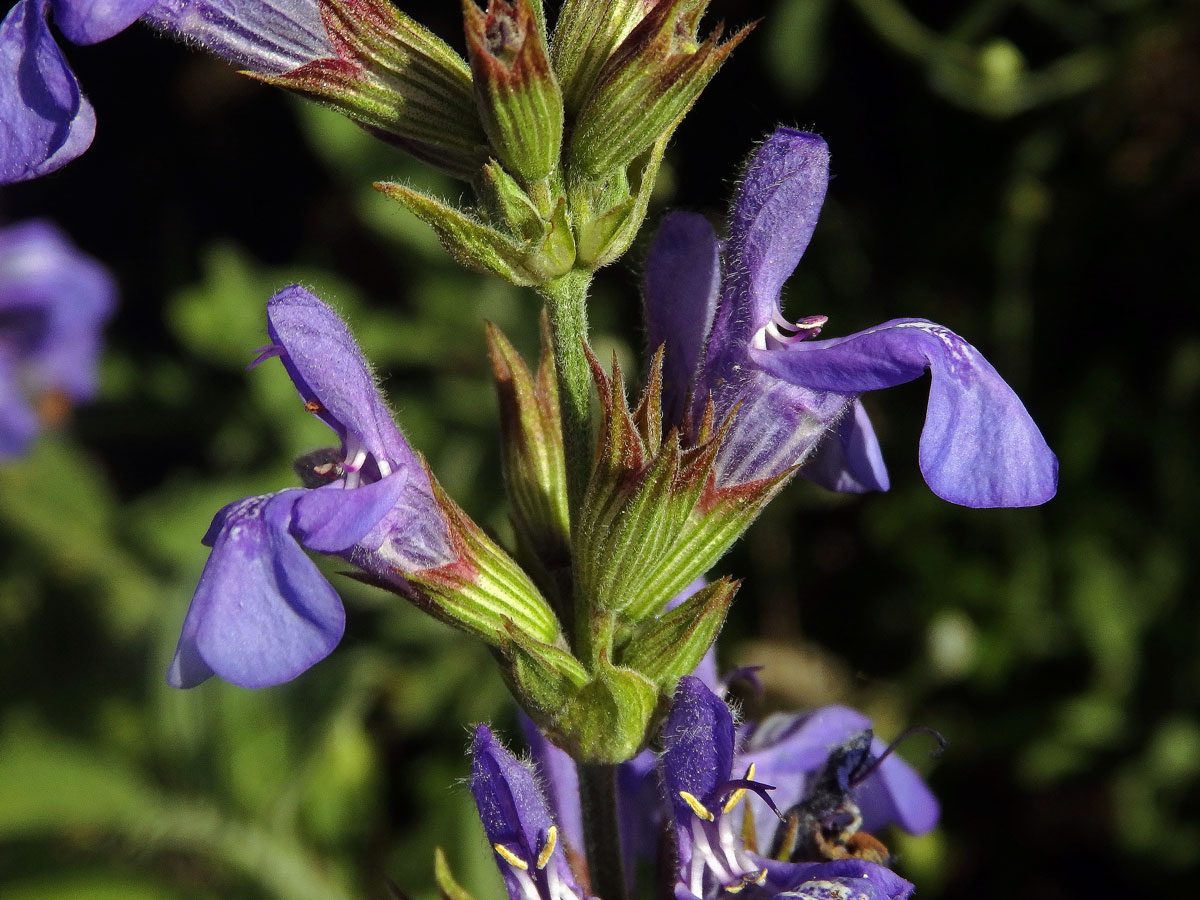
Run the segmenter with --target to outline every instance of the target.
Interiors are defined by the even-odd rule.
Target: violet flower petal
[[[777,713],[762,721],[751,733],[738,756],[738,766],[755,764],[756,778],[775,786],[772,798],[781,810],[786,810],[803,800],[808,794],[813,776],[823,767],[831,753],[853,735],[870,727],[870,720],[863,714],[843,706],[827,706],[813,712],[793,715]],[[779,826],[778,820],[764,804],[751,805],[760,838],[774,834]],[[769,841],[762,840],[762,847],[770,847]]]
[[[765,370],[793,384],[817,390],[854,394],[904,383],[931,372],[929,404],[920,447],[920,468],[932,491],[948,501],[971,507],[1026,506],[1041,504],[1055,495],[1057,480],[1057,460],[1016,394],[975,348],[945,327],[920,319],[897,319],[848,337],[791,344],[785,350],[752,351],[753,360]]]
[[[737,381],[727,380],[714,388],[718,417],[737,407],[737,417],[719,451],[716,468],[718,486],[734,485],[779,475],[812,457],[828,434],[831,427],[845,413],[853,398],[840,394],[813,391],[785,382],[742,362]]]
[[[318,0],[158,0],[144,13],[143,20],[158,29],[198,44],[209,52],[246,69],[263,74],[281,74],[318,59],[337,56],[323,25]]]
[[[73,43],[80,45],[94,44],[112,37],[127,28],[153,4],[155,0],[53,0],[53,18],[55,26]]]
[[[295,502],[293,530],[307,549],[323,553],[338,553],[348,550],[370,533],[395,505],[404,491],[409,475],[407,471],[401,470],[376,482],[351,489],[335,484],[308,491]]]
[[[775,786],[772,798],[780,809],[786,809],[806,798],[812,779],[825,764],[831,753],[852,737],[871,727],[871,721],[862,713],[844,706],[833,705],[799,715],[777,714],[770,716],[752,730],[737,757],[737,766],[755,763],[755,778]],[[864,817],[864,828],[870,832],[896,823],[914,835],[924,833],[936,825],[940,812],[938,802],[919,774],[894,752],[853,792]],[[760,839],[773,834],[778,827],[778,819],[760,804],[753,808]],[[876,736],[870,748],[875,756],[881,755],[888,745]]]
[[[681,424],[689,391],[693,384],[716,308],[721,283],[719,245],[712,227],[704,217],[697,214],[677,212],[667,216],[660,227],[648,254],[644,279],[644,297],[648,334],[648,353],[651,357],[661,345],[665,345],[663,369],[663,417],[668,423]]]
[[[884,866],[865,861],[852,859],[815,863],[788,863],[763,858],[762,863],[768,871],[768,879],[765,886],[772,896],[794,898],[798,900],[843,900],[850,897],[860,900],[905,900],[913,894],[914,886]]]
[[[566,860],[562,841],[555,840],[553,851],[547,851],[554,822],[531,769],[511,755],[495,738],[485,724],[477,726],[471,750],[472,766],[470,785],[489,842],[494,847],[499,845],[521,862],[516,866],[497,853],[500,868],[512,900],[520,900],[534,896],[550,900],[564,895],[563,884],[576,896],[585,896],[576,884]]]
[[[213,674],[242,687],[253,688],[278,684],[292,679],[329,654],[340,640],[344,629],[344,610],[337,594],[297,542],[290,530],[295,505],[310,492],[297,489],[241,500],[224,508],[214,520],[213,550],[203,572],[183,626],[181,638],[168,671],[167,682],[176,687],[192,687]]]
[[[95,394],[95,369],[100,350],[102,325],[115,308],[116,288],[111,274],[94,259],[78,250],[57,227],[45,221],[35,220],[0,228],[0,344],[7,345],[6,355],[22,360],[22,382],[36,391],[59,390],[74,400],[86,400]]]
[[[39,429],[39,424],[36,414],[26,399],[14,366],[0,354],[0,461],[21,456],[27,452]]]
[[[680,796],[680,791],[689,793],[700,802],[706,804],[712,801],[717,790],[729,780],[733,759],[734,729],[732,715],[727,705],[695,676],[685,676],[679,681],[663,732],[663,750],[660,760],[664,783],[674,809],[677,823],[688,823],[695,814],[692,809]]]
[[[96,364],[100,352],[102,326],[114,308],[116,291],[112,277],[100,264],[74,247],[56,227],[45,221],[29,221],[0,229],[0,459],[24,453],[40,426],[35,410],[38,397],[55,392],[75,401],[88,399],[95,394]]]
[[[479,724],[471,748],[472,769],[470,784],[489,842],[518,847],[527,862],[534,859],[540,851],[539,838],[554,824],[533,772],[504,748],[485,724]]]
[[[878,830],[894,823],[913,835],[925,834],[935,827],[940,817],[940,805],[930,788],[916,771],[897,755],[893,753],[879,767],[854,793],[863,816],[863,828],[868,831]],[[887,743],[875,736],[871,747],[872,753],[878,758],[887,748]]]
[[[55,171],[84,152],[92,141],[95,129],[95,115],[48,27],[46,16],[49,0],[18,0],[0,25],[0,185],[30,179]]]
[[[518,715],[521,728],[530,749],[530,754],[542,777],[546,797],[554,821],[559,824],[561,836],[575,851],[584,852],[582,816],[579,794],[578,775],[574,760],[545,737],[537,726],[522,710],[518,709]]]
[[[316,414],[349,445],[351,437],[376,459],[406,467],[419,467],[419,461],[398,430],[379,392],[369,368],[348,327],[330,307],[301,286],[293,285],[277,293],[267,303],[268,331],[275,344],[283,349],[281,359],[302,397],[319,405]]]
[[[880,447],[868,415],[860,400],[855,399],[849,409],[818,445],[800,472],[803,476],[830,490],[851,493],[889,490],[890,482]]]
[[[814,232],[826,191],[829,174],[829,151],[824,141],[816,135],[779,127],[756,152],[744,176],[733,211],[725,254],[725,283],[710,340],[709,366],[714,365],[720,353],[743,354],[757,332],[779,315],[780,291],[805,251]]]

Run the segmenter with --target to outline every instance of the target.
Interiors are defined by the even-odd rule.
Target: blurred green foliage
[[[669,203],[720,215],[746,150],[777,122],[815,127],[831,142],[836,176],[814,244],[787,291],[790,312],[831,314],[830,336],[898,315],[925,315],[969,336],[1019,389],[1062,460],[1060,496],[1041,510],[968,511],[939,502],[921,485],[915,462],[925,389],[918,384],[869,399],[895,484],[886,496],[831,497],[802,482],[787,489],[720,569],[746,578],[723,643],[724,662],[764,663],[765,699],[745,698],[747,713],[844,701],[866,708],[886,736],[914,723],[939,727],[952,747],[938,764],[923,763],[946,810],[935,835],[893,842],[922,897],[1151,896],[1200,868],[1200,619],[1196,610],[1196,432],[1200,347],[1192,311],[1200,279],[1194,243],[1200,160],[1200,10],[1165,0],[994,0],[903,4],[895,0],[725,0],[713,9],[732,23],[767,17],[685,122],[672,148],[652,219]],[[288,101],[208,60],[135,31],[73,55],[102,120],[95,148],[54,178],[6,190],[4,216],[50,215],[119,274],[125,305],[111,332],[100,400],[0,476],[0,893],[7,900],[183,898],[386,898],[388,877],[419,899],[432,897],[433,848],[445,846],[457,877],[481,899],[503,892],[463,781],[468,723],[489,719],[514,736],[513,714],[487,652],[402,604],[329,571],[349,607],[348,637],[331,658],[289,685],[252,693],[213,682],[187,693],[168,689],[161,678],[206,553],[198,539],[223,503],[292,484],[291,459],[331,439],[305,412],[278,364],[244,369],[265,340],[263,301],[288,282],[310,284],[348,317],[389,392],[405,431],[459,502],[486,527],[509,539],[498,478],[497,438],[481,321],[495,321],[528,356],[536,349],[536,298],[451,265],[429,232],[369,186],[377,179],[408,180],[446,197],[458,191],[326,111]],[[643,245],[598,281],[591,311],[596,345],[634,370],[640,351],[636,285]],[[456,40],[455,5],[412,3],[405,8]]]

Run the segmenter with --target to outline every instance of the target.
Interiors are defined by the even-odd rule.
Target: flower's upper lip
[[[314,413],[342,438],[348,461],[356,471],[363,459],[354,460],[362,450],[381,463],[381,472],[420,464],[395,425],[368,366],[347,326],[329,307],[302,287],[294,285],[278,293],[268,304],[268,330],[286,368],[301,395]]]
[[[721,304],[729,331],[721,338],[748,347],[755,333],[775,320],[787,324],[780,314],[779,302],[782,286],[795,269],[813,236],[822,207],[829,179],[829,152],[825,141],[817,135],[779,127],[758,150],[749,165],[736,200],[730,222],[730,236],[725,248],[726,276]]]

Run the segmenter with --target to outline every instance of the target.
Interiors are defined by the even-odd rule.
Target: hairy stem
[[[567,475],[569,508],[572,512],[572,527],[590,476],[594,449],[590,409],[591,376],[584,349],[587,333],[586,301],[592,274],[576,270],[537,288],[547,303],[555,358]]]
[[[592,894],[602,900],[626,900],[626,882],[621,851],[616,785],[616,767],[612,765],[581,763],[577,764],[585,844]]]

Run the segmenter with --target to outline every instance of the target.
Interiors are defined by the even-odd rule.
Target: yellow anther
[[[735,808],[745,794],[745,789],[736,789],[729,797],[723,807],[723,813],[728,813]]]
[[[545,844],[538,856],[536,863],[537,869],[544,869],[548,863],[555,849],[557,840],[557,827],[551,824],[546,833]]]
[[[756,764],[752,762],[748,767],[744,777],[747,780],[753,780],[756,770]]]
[[[727,885],[724,889],[729,893],[733,893],[735,894],[741,892],[746,886],[746,882],[743,881],[733,885]]]
[[[523,871],[528,870],[528,863],[519,857],[506,847],[499,843],[492,845],[495,852],[511,865]]]
[[[700,818],[707,821],[714,821],[715,817],[695,796],[686,791],[680,791],[679,796],[693,811]]]
[[[764,868],[759,871],[756,877],[752,879],[756,884],[761,885],[766,881],[768,874],[768,870]],[[869,877],[868,875],[863,877]]]

